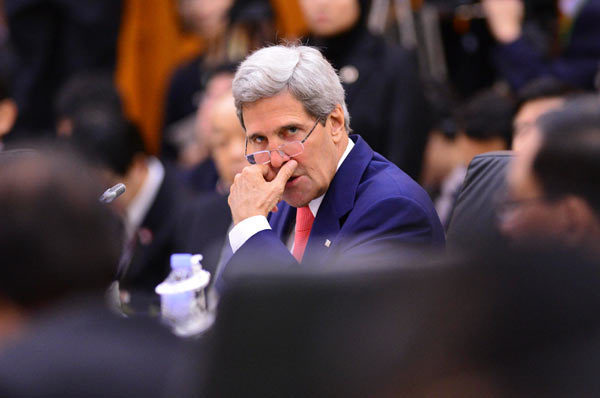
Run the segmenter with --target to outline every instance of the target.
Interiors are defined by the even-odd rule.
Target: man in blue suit
[[[239,118],[246,132],[246,156],[250,164],[236,176],[230,191],[229,201],[234,225],[228,236],[233,254],[226,266],[226,270],[258,260],[267,264],[324,263],[338,255],[365,258],[376,256],[381,245],[401,243],[444,244],[444,233],[438,217],[429,198],[422,188],[392,163],[373,151],[360,136],[350,135],[349,117],[344,99],[344,91],[334,70],[317,49],[304,46],[273,46],[256,51],[240,65],[233,83],[233,91]]]

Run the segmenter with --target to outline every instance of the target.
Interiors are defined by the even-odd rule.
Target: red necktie
[[[305,206],[297,209],[295,231],[294,245],[292,253],[299,263],[302,261],[303,255],[307,244],[314,219],[314,217],[309,207]]]

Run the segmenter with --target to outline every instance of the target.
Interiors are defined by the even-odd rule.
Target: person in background
[[[563,108],[541,116],[530,133],[530,137],[515,158],[508,174],[508,198],[499,211],[502,231],[517,245],[526,244],[532,241],[540,242],[545,245],[563,245],[598,254],[600,235],[600,189],[598,183],[600,179],[600,100],[596,94],[573,99],[566,102]]]
[[[205,116],[210,120],[209,134],[205,137],[209,146],[211,157],[214,161],[219,177],[216,192],[208,192],[198,196],[198,200],[194,203],[190,218],[184,221],[191,224],[188,240],[191,247],[195,246],[204,257],[203,267],[214,275],[223,254],[224,244],[228,247],[227,234],[232,226],[231,212],[227,202],[230,187],[233,183],[236,175],[248,164],[244,155],[245,133],[238,120],[231,89],[214,100],[213,106]],[[206,228],[207,224],[211,228]]]
[[[71,137],[73,129],[73,119],[80,109],[87,107],[91,103],[105,106],[113,112],[120,113],[122,109],[122,102],[119,94],[116,89],[110,74],[99,71],[84,71],[73,76],[66,82],[57,95],[54,108],[55,114],[55,129],[58,137],[63,138]]]
[[[105,291],[114,276],[121,249],[121,227],[116,213],[97,199],[104,189],[102,180],[88,164],[69,150],[37,146],[32,150],[13,150],[0,153],[0,206],[3,210],[3,219],[0,225],[0,251],[4,264],[0,281],[0,397],[60,396],[65,397],[98,396],[108,397],[129,396],[159,397],[169,390],[170,380],[183,347],[169,332],[154,320],[141,318],[126,319],[110,311],[105,301]]]
[[[230,90],[216,99],[209,115],[210,122],[211,126],[208,138],[210,152],[219,173],[219,182],[217,186],[217,192],[222,195],[227,195],[236,175],[241,172],[248,164],[244,155],[245,141],[245,133],[238,119],[233,97],[232,91]]]
[[[524,142],[528,139],[529,133],[534,126],[538,118],[543,114],[560,108],[568,98],[568,97],[582,92],[582,90],[574,88],[552,77],[544,77],[532,81],[525,86],[517,93],[518,101],[517,108],[513,122],[513,131],[512,150],[519,151],[525,145]]]
[[[556,0],[559,12],[558,25],[555,29],[558,33],[557,54],[545,54],[530,43],[523,35],[523,21],[525,14],[525,2],[521,0],[482,0],[483,8],[491,32],[499,44],[493,54],[495,66],[516,92],[531,81],[544,76],[550,76],[576,87],[587,90],[593,89],[598,83],[600,55],[600,26],[598,22],[600,15],[600,0]]]
[[[174,125],[193,115],[201,102],[211,76],[218,71],[221,65],[240,61],[251,51],[276,40],[272,9],[268,0],[179,0],[181,17],[184,27],[194,32],[204,39],[206,46],[202,54],[178,67],[172,76],[166,96],[163,141],[161,157],[177,162],[180,150],[172,141]]]
[[[349,112],[352,116],[350,123],[352,130],[358,134],[376,151],[386,157],[415,179],[419,177],[422,157],[428,130],[426,104],[417,70],[414,54],[398,46],[386,42],[384,38],[370,33],[366,27],[371,0],[301,0],[300,4],[311,35],[307,43],[321,49],[327,59],[339,73],[342,84],[346,93],[346,100]]]
[[[342,85],[334,69],[317,49],[305,46],[272,46],[255,51],[239,67],[232,86],[238,117],[246,133],[245,154],[250,165],[235,177],[228,198],[234,226],[228,235],[232,253],[223,271],[217,273],[216,287],[220,290],[226,284],[225,280],[240,267],[249,268],[248,262],[294,267],[300,264],[328,264],[328,258],[343,256],[369,258],[378,254],[380,246],[386,244],[414,244],[444,246],[444,232],[429,197],[420,186],[388,160],[373,151],[360,136],[349,136],[349,117]]]
[[[481,92],[469,99],[456,111],[455,120],[444,119],[446,124],[450,123],[455,128],[451,130],[447,129],[432,130],[425,152],[424,175],[423,184],[432,193],[438,193],[433,202],[443,224],[447,227],[450,220],[451,213],[466,174],[468,165],[475,156],[482,153],[509,149],[512,130],[511,124],[514,111],[514,105],[512,99],[492,88]]]
[[[78,103],[73,112],[62,118],[62,124],[70,126],[70,132],[64,139],[97,166],[105,177],[108,187],[120,182],[126,184],[126,192],[113,203],[123,217],[126,234],[123,254],[117,276],[123,291],[133,291],[154,296],[154,287],[166,277],[169,271],[169,256],[173,253],[181,252],[183,248],[181,241],[186,232],[180,230],[180,217],[185,218],[189,202],[194,198],[180,182],[173,170],[166,166],[157,158],[146,153],[139,132],[135,126],[125,118],[120,107],[119,96],[110,80],[105,80],[103,84],[91,84],[83,78],[68,86],[61,97],[65,103]],[[95,87],[96,93],[86,98],[83,94],[91,87]]]
[[[195,192],[213,192],[217,187],[219,176],[212,158],[210,148],[210,141],[212,126],[211,113],[216,100],[231,90],[231,84],[235,70],[235,64],[226,64],[218,67],[207,81],[205,92],[195,115],[188,118],[190,122],[185,135],[189,136],[186,143],[180,145],[179,165],[183,166],[184,162],[188,167],[179,167],[182,180],[187,187]]]
[[[53,136],[54,117],[51,105],[60,89],[72,75],[90,69],[100,69],[111,75],[114,73],[117,54],[117,41],[120,25],[123,1],[87,0],[74,1],[52,0],[6,0],[4,4],[10,35],[9,39],[17,57],[13,93],[20,111],[15,129],[17,133],[11,140]]]

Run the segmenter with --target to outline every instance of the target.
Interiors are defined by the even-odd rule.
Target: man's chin
[[[296,208],[307,206],[311,199],[307,199],[305,195],[299,195],[295,192],[293,192],[295,190],[290,190],[291,192],[288,192],[288,190],[285,190],[283,196],[283,201],[284,201],[289,205]]]

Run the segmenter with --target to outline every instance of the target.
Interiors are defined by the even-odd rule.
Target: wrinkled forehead
[[[301,102],[294,98],[288,91],[277,94],[276,96],[261,99],[254,102],[242,105],[242,114],[247,136],[259,133],[266,134],[275,132],[282,127],[294,124],[299,125],[305,124],[312,119]]]

